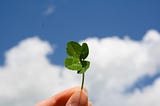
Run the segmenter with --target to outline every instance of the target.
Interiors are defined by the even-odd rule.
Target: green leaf
[[[88,61],[83,61],[80,63],[82,63],[82,67],[77,73],[79,74],[83,74],[85,71],[86,73],[86,71],[89,67],[90,66],[90,62]]]
[[[71,41],[67,43],[67,47],[66,50],[67,48],[67,53],[69,56],[79,58],[81,53],[81,45],[79,43],[72,41]]]
[[[89,49],[87,44],[85,43],[83,43],[81,49],[82,47],[81,52],[80,59],[84,59],[88,56],[89,52]]]
[[[65,67],[66,67],[71,70],[80,70],[82,67],[82,65],[79,59],[77,58],[71,57],[69,57],[65,59]]]

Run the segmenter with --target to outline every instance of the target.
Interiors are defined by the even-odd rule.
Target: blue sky
[[[55,54],[50,56],[51,61],[57,64],[63,65],[63,60],[65,56],[65,45],[67,41],[72,40],[78,41],[90,37],[97,37],[101,38],[103,37],[116,35],[122,38],[127,35],[131,38],[135,40],[140,40],[147,30],[152,29],[160,30],[160,16],[159,12],[160,8],[160,1],[156,0],[136,0],[132,1],[126,0],[119,1],[113,0],[98,0],[100,1],[94,0],[25,0],[27,1],[21,0],[9,0],[11,1],[4,0],[0,0],[0,14],[1,12],[0,21],[0,43],[1,41],[0,50],[0,64],[4,64],[4,52],[13,46],[17,44],[17,42],[23,39],[33,36],[38,35],[41,39],[48,40],[52,44],[56,45],[56,50]],[[48,14],[44,14],[50,6],[53,9],[55,9]]]
[[[77,80],[72,74],[65,71],[63,62],[66,55],[65,47],[67,42],[71,40],[77,41],[86,40],[90,46],[90,50],[91,50],[89,58],[93,64],[86,79],[88,83],[87,87],[90,95],[89,96],[96,106],[120,106],[129,106],[133,105],[142,106],[152,106],[148,104],[152,104],[154,106],[159,106],[159,101],[155,98],[159,98],[160,92],[159,93],[160,75],[160,61],[158,60],[160,52],[160,11],[159,0],[89,0],[9,0],[11,1],[4,0],[0,0],[0,75],[1,80],[0,91],[6,90],[5,92],[0,92],[0,99],[4,97],[4,104],[0,100],[0,104],[4,105],[8,104],[8,99],[16,105],[21,99],[25,99],[21,101],[27,106],[34,104],[25,104],[32,99],[35,103],[36,100],[42,100],[48,97],[52,94],[67,88],[73,85],[77,84]],[[28,95],[19,94],[19,89],[22,91],[26,91]],[[10,94],[8,97],[8,92],[13,94],[14,99],[10,99]],[[54,47],[54,53],[49,55],[48,54]],[[59,70],[56,72],[52,72],[49,70]],[[126,35],[131,39],[125,39]],[[95,94],[97,90],[99,91],[99,94]],[[6,70],[5,74],[1,70]],[[20,82],[24,80],[24,85]],[[123,90],[127,94],[122,94]],[[113,36],[117,36],[119,38],[114,38]],[[64,83],[64,87],[60,85]],[[35,86],[33,90],[32,84]],[[39,76],[35,78],[38,73]],[[108,101],[106,104],[106,97]],[[5,59],[5,53],[7,54]],[[48,62],[48,58],[51,63]],[[52,88],[55,88],[53,92]],[[70,83],[66,82],[69,80]],[[46,55],[48,55],[47,60]],[[44,75],[44,70],[46,71]],[[153,103],[154,100],[155,105]]]

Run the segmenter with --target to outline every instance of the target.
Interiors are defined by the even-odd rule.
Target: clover
[[[78,43],[74,41],[71,41],[67,43],[66,51],[68,55],[68,56],[65,60],[65,67],[71,70],[76,71],[77,71],[77,74],[82,74],[82,80],[81,89],[83,89],[84,81],[85,73],[89,67],[90,66],[90,62],[86,60],[85,60],[89,54],[89,49],[87,43],[82,43],[82,45],[81,45]]]

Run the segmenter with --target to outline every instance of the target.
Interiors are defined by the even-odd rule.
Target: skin
[[[86,89],[81,90],[81,88],[79,87],[73,87],[75,88],[71,88],[61,92],[53,96],[48,99],[36,104],[35,106],[92,106],[90,102],[88,102],[88,97]]]

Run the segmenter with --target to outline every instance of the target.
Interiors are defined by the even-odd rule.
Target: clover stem
[[[85,73],[82,74],[82,79],[81,90],[83,89],[84,81]]]

